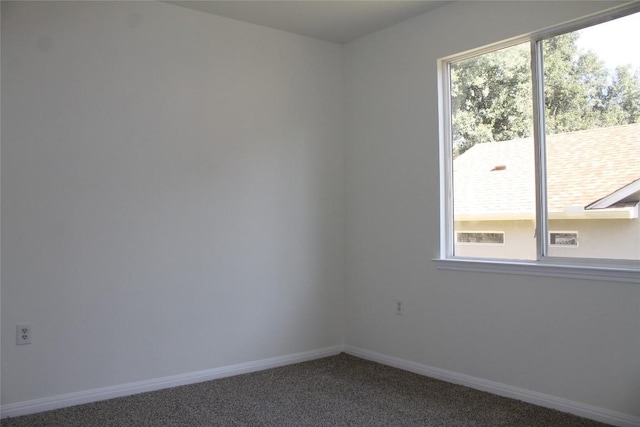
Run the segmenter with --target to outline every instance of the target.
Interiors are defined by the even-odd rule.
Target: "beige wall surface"
[[[578,231],[578,247],[550,247],[549,256],[568,257],[601,258],[640,260],[640,220],[636,219],[629,220],[577,220],[573,221],[565,220],[550,221],[550,231]]]
[[[481,221],[459,222],[455,222],[455,231],[504,232],[504,244],[475,244],[471,243],[465,244],[456,243],[454,255],[464,257],[477,257],[531,260],[536,259],[536,240],[534,237],[535,226],[533,221],[521,220],[523,221]]]
[[[562,257],[620,259],[640,260],[640,221],[636,219],[586,220],[549,220],[549,232],[573,232],[578,234],[578,245],[565,247],[551,246],[549,250],[549,256]],[[475,257],[532,260],[536,259],[536,251],[535,226],[533,221],[470,221],[468,222],[455,222],[455,231],[504,232],[504,244],[480,244],[468,243],[455,245],[455,255],[463,257]]]

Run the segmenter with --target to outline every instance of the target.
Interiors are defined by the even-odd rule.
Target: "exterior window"
[[[442,259],[470,258],[570,264],[582,264],[640,269],[640,51],[629,46],[631,40],[640,40],[640,12],[636,4],[612,10],[602,15],[489,48],[441,60],[442,192]],[[505,230],[500,232],[475,231],[485,229]]]
[[[487,244],[500,245],[504,244],[504,232],[457,232],[457,238],[456,240],[458,244]]]
[[[460,247],[464,242],[456,239],[455,254],[459,256],[480,256],[519,259],[535,259],[535,175],[533,158],[532,91],[529,43],[523,43],[450,64],[451,92],[452,141],[451,154],[453,161],[453,223],[455,233],[459,236],[468,230],[492,227],[508,230],[511,237],[509,243],[500,249],[488,248],[482,251]]]
[[[549,244],[552,248],[553,246],[560,247],[578,247],[578,232],[549,232]]]

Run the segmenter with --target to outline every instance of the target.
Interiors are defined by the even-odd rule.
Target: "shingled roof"
[[[593,209],[619,209],[623,201],[628,205],[637,205],[640,186],[640,124],[634,124],[551,135],[546,137],[548,209],[550,213],[587,212]],[[454,160],[453,164],[454,200],[454,214],[457,219],[473,218],[478,219],[522,219],[535,217],[535,176],[533,139],[524,139],[477,144]],[[604,205],[598,201],[609,203]]]

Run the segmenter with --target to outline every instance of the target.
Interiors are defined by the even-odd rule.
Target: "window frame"
[[[521,36],[512,38],[458,54],[438,59],[438,80],[440,163],[440,258],[434,259],[438,268],[448,270],[479,271],[529,275],[632,282],[640,283],[640,261],[634,260],[596,258],[581,258],[549,256],[549,226],[546,193],[546,166],[543,51],[542,44],[544,40],[563,34],[572,32],[629,15],[640,12],[640,3],[633,2],[582,18]],[[535,152],[534,156],[536,204],[536,260],[515,260],[495,258],[476,258],[455,256],[456,233],[454,229],[453,198],[453,157],[451,95],[451,64],[467,59],[523,43],[529,43],[531,48],[531,59],[534,142]]]

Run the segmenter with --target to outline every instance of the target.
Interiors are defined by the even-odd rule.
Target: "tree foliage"
[[[578,33],[569,33],[545,40],[543,44],[546,130],[549,134],[640,122],[640,70],[635,71],[629,66],[620,66],[610,71],[594,52],[579,50],[577,43]],[[532,90],[529,43],[477,56],[451,65],[451,90],[453,139],[455,154],[459,155],[477,143],[524,138],[532,135],[533,123]]]

